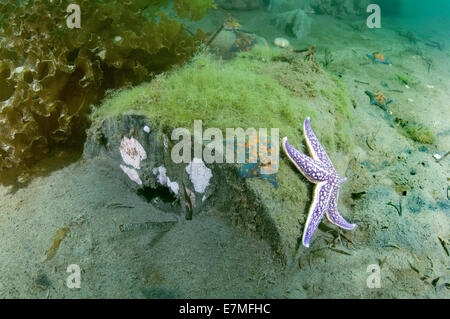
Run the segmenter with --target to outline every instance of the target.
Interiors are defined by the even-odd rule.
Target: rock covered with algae
[[[271,139],[276,140],[270,128],[279,128],[279,137],[288,136],[300,149],[303,144],[299,126],[306,116],[311,116],[318,136],[340,172],[344,175],[347,155],[354,146],[351,126],[354,120],[349,92],[341,81],[321,69],[314,60],[305,60],[302,56],[291,63],[271,62],[281,52],[262,48],[240,54],[226,62],[207,52],[196,55],[191,62],[176,70],[158,75],[149,83],[145,83],[131,89],[113,91],[92,114],[93,124],[89,130],[83,156],[86,161],[98,156],[115,167],[118,179],[138,194],[150,194],[152,204],[165,211],[180,214],[180,220],[201,219],[205,216],[220,218],[251,236],[261,239],[270,245],[275,258],[285,265],[291,264],[301,236],[312,194],[312,188],[309,182],[300,178],[297,169],[281,154],[278,173],[279,187],[274,187],[270,180],[260,177],[248,178],[241,175],[243,164],[209,161],[201,153],[199,157],[194,152],[194,135],[188,135],[187,160],[175,161],[171,155],[180,151],[175,128],[183,128],[192,133],[195,121],[202,120],[203,133],[210,128],[218,128],[224,138],[234,140],[233,136],[226,136],[227,128],[267,128]],[[127,162],[132,163],[122,151],[125,144],[130,145],[128,153],[139,161],[139,165],[128,165],[130,170],[122,171]],[[342,198],[348,197],[348,187],[341,190]],[[210,141],[202,140],[203,152],[207,149]],[[324,243],[325,237],[314,242],[317,248]],[[146,157],[139,156],[145,149]],[[223,154],[224,149],[216,151]]]
[[[85,129],[89,126],[88,116],[90,106],[99,102],[106,90],[140,83],[149,78],[150,74],[161,72],[186,61],[204,35],[199,29],[195,35],[186,32],[183,24],[176,18],[199,19],[212,7],[212,0],[198,0],[189,5],[183,0],[174,1],[171,18],[160,8],[169,6],[170,1],[110,1],[104,2],[83,0],[77,2],[81,9],[81,29],[69,29],[66,24],[68,0],[52,1],[31,0],[23,2],[8,2],[0,7],[0,157],[0,173],[8,169],[25,169],[44,157],[56,146],[80,144],[84,141]]]

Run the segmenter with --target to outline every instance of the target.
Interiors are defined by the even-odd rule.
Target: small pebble
[[[288,48],[290,45],[289,41],[287,39],[281,38],[277,38],[274,40],[274,44],[279,47],[284,48]]]

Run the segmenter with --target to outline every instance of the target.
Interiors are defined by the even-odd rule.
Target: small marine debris
[[[436,48],[442,51],[443,49],[443,44],[440,42],[433,40],[428,39],[424,39],[424,41],[425,45],[435,48]]]
[[[338,253],[350,256],[353,256],[353,253],[352,252],[345,249],[333,247],[331,246],[328,247],[328,248],[333,251]]]
[[[391,206],[395,208],[397,212],[400,217],[402,216],[402,207],[401,198],[400,198],[398,206],[394,204],[391,202],[390,202],[385,205],[390,206]]]
[[[426,87],[429,89],[434,89],[434,86],[432,85],[427,84]]]
[[[120,203],[109,203],[111,204],[107,204],[106,207],[107,208],[117,209],[122,208],[134,208],[134,206],[127,205]]]
[[[448,257],[449,255],[450,257],[449,252],[447,246],[447,244],[445,240],[441,237],[439,236],[438,238],[444,250]]]
[[[274,43],[277,46],[281,48],[286,48],[290,47],[290,43],[287,39],[279,37],[277,38],[275,38]]]
[[[170,230],[177,222],[178,221],[161,221],[157,222],[153,221],[148,221],[150,222],[139,223],[135,223],[125,224],[119,225],[119,228],[120,232],[124,232],[148,230],[160,232],[166,232]]]
[[[47,253],[45,261],[47,261],[53,258],[56,253],[56,252],[64,238],[66,237],[70,230],[70,227],[63,227],[59,229],[58,229],[55,236],[54,235],[53,243],[51,247]]]
[[[389,65],[393,64],[391,63],[389,58],[378,52],[375,52],[371,54],[366,54],[367,57],[375,64],[385,64]]]
[[[389,243],[389,244],[382,246],[385,247],[389,248],[402,249],[400,247],[394,244]]]
[[[185,201],[186,207],[187,205],[188,210],[186,214],[186,220],[191,220],[192,218],[193,212],[195,205],[195,194],[184,185],[184,183],[181,185],[183,185]]]
[[[367,85],[370,85],[370,83],[362,81],[355,79],[354,82]]]
[[[374,151],[374,149],[369,142],[368,138],[367,136],[365,140],[366,144],[370,150]]]
[[[413,103],[414,101],[414,99],[410,98],[408,98],[408,102]]]
[[[372,105],[376,105],[380,107],[385,111],[387,111],[387,105],[393,102],[392,101],[392,100],[386,97],[381,93],[373,93],[369,91],[365,91],[365,94],[369,96],[370,100],[370,102]]]
[[[150,127],[146,125],[146,126],[143,127],[143,131],[146,133],[150,133]]]
[[[420,274],[420,272],[417,268],[413,266],[411,262],[408,260],[408,265],[409,263],[410,268],[418,274]]]

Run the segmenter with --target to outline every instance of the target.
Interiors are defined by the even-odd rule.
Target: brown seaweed
[[[13,169],[26,170],[39,160],[46,157],[54,147],[80,145],[84,142],[86,129],[89,125],[88,115],[92,106],[98,103],[107,90],[137,84],[149,79],[152,74],[162,72],[189,59],[200,42],[204,40],[204,34],[200,30],[193,36],[186,31],[184,24],[178,21],[177,17],[197,20],[212,7],[212,0],[187,1],[183,0],[174,1],[175,18],[169,18],[168,14],[161,10],[170,1],[138,1],[139,6],[148,5],[146,10],[133,10],[128,1],[112,1],[102,2],[86,0],[79,1],[82,25],[80,29],[69,29],[66,24],[68,0],[51,1],[45,0],[33,0],[22,3],[0,6],[1,25],[0,44],[0,172]]]

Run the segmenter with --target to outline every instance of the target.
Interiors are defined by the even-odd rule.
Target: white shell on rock
[[[135,169],[127,167],[128,166],[120,165],[120,167],[123,171],[131,180],[135,182],[139,185],[142,185],[142,182],[139,176],[137,171]]]
[[[105,49],[101,51],[97,54],[99,56],[101,60],[105,60],[106,56],[106,49]]]
[[[274,40],[274,44],[279,47],[282,48],[288,48],[290,45],[289,41],[287,39],[279,37]]]
[[[179,186],[177,182],[172,182],[168,176],[167,177],[167,172],[165,166],[161,166],[157,168],[153,168],[152,172],[158,177],[158,181],[161,185],[169,187],[171,191],[175,194],[178,194],[179,190]]]
[[[24,67],[22,66],[15,68],[14,73],[20,73],[24,71]]]
[[[147,154],[141,144],[135,139],[133,137],[129,139],[127,137],[123,137],[120,147],[120,151],[123,161],[128,165],[132,166],[137,169],[140,169],[140,162],[147,158]]]
[[[213,175],[211,170],[203,163],[202,159],[194,157],[193,161],[187,165],[186,170],[189,176],[190,180],[194,186],[195,191],[199,193],[204,193],[206,189],[209,185],[209,182]]]

